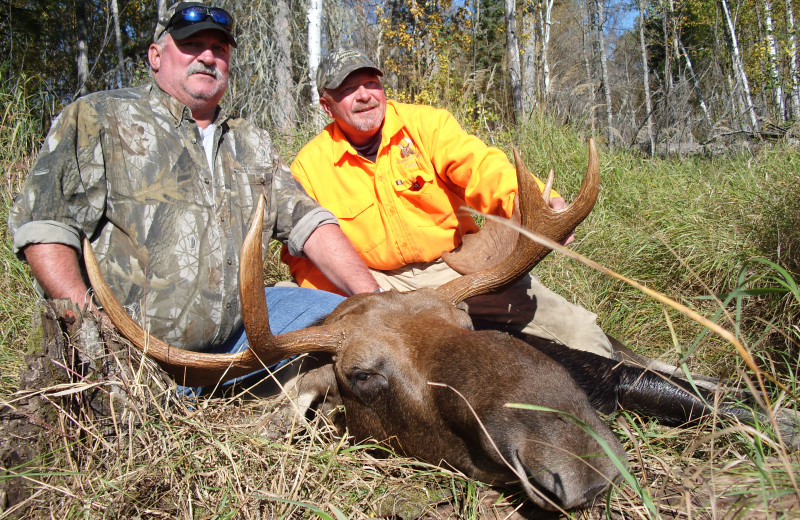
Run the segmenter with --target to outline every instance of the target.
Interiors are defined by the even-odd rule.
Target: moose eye
[[[372,376],[372,374],[364,372],[359,372],[354,375],[353,379],[358,383],[363,383],[369,380]]]

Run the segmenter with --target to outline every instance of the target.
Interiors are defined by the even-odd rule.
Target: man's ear
[[[324,93],[323,96],[320,96],[320,104],[325,113],[332,119],[334,119],[328,100],[324,97]]]
[[[160,45],[156,43],[152,43],[148,50],[148,57],[151,68],[154,72],[158,72],[160,66],[160,62],[162,51],[162,49]]]

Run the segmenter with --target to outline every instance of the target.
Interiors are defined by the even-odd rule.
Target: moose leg
[[[718,401],[714,392],[701,388],[694,389],[688,381],[649,369],[612,360],[586,352],[574,350],[554,342],[545,341],[535,337],[522,335],[522,339],[535,348],[543,352],[564,366],[589,397],[593,407],[604,413],[610,413],[618,409],[625,409],[654,418],[667,425],[681,425],[714,414],[736,418],[751,425],[757,419],[763,421],[764,417],[748,408],[733,403],[729,394],[724,395],[725,401],[715,409],[712,404]]]
[[[609,341],[613,347],[617,359],[629,365],[647,369],[669,375],[674,378],[685,379],[683,370],[673,365],[658,360],[652,359],[636,353],[614,337],[608,336]],[[696,374],[692,374],[692,379],[695,385],[712,392],[716,391],[719,387],[725,383],[718,378]]]

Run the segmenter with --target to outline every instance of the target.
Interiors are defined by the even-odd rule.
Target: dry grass
[[[6,469],[25,480],[31,494],[25,501],[1,513],[0,518],[265,518],[522,518],[516,514],[530,513],[522,497],[475,482],[453,472],[397,456],[371,444],[354,445],[338,435],[323,416],[306,423],[286,411],[284,398],[253,400],[244,393],[226,398],[178,399],[171,384],[153,363],[127,351],[103,350],[111,374],[17,394],[3,404],[18,408],[34,397],[55,413],[40,439],[41,457],[21,466]],[[800,493],[796,475],[800,474],[800,452],[794,452],[765,428],[733,424],[723,427],[710,423],[670,429],[642,418],[621,412],[609,418],[629,455],[631,483],[615,485],[591,510],[570,514],[575,518],[800,518]],[[112,404],[103,414],[96,403],[98,387]],[[106,344],[115,345],[118,337],[106,330]]]

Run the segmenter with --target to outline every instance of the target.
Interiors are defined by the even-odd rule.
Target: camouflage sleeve
[[[14,252],[19,256],[26,245],[37,243],[61,243],[81,251],[80,242],[82,235],[92,236],[102,216],[106,190],[104,180],[105,171],[101,143],[101,127],[97,113],[89,104],[79,101],[67,107],[55,121],[43,145],[37,160],[28,176],[20,194],[16,198],[9,215],[8,226],[13,235]]]
[[[304,244],[317,227],[326,224],[338,224],[336,217],[329,211],[323,208],[313,199],[306,192],[303,188],[293,177],[290,170],[286,164],[277,154],[273,154],[272,162],[274,166],[272,188],[273,192],[270,196],[275,200],[277,211],[276,238],[284,242],[292,255],[302,257]]]

